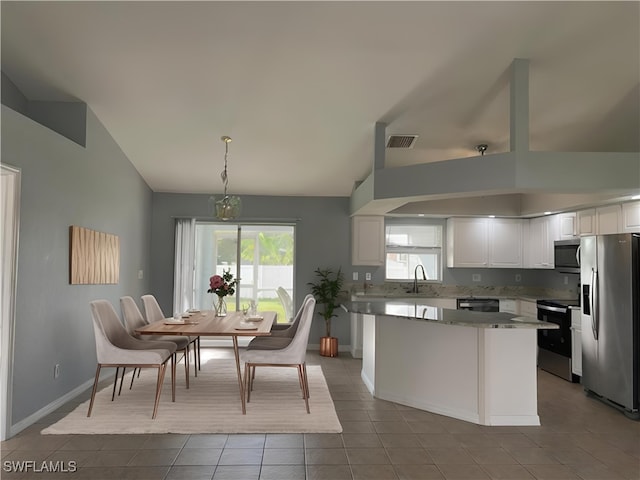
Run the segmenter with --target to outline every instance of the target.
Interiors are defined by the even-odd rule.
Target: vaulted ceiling
[[[185,2],[4,2],[0,4],[2,19],[2,70],[29,100],[85,101],[155,192],[220,193],[224,146],[219,137],[230,135],[229,189],[238,194],[346,196],[372,172],[375,122],[387,123],[386,134],[419,134],[413,149],[386,149],[385,169],[479,155],[475,145],[487,143],[489,154],[509,151],[509,68],[514,58],[529,59],[530,149],[535,151],[640,152],[640,4],[636,2]]]

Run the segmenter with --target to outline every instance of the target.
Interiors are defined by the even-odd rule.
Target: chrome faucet
[[[423,280],[427,280],[426,274],[424,268],[422,264],[419,264],[415,267],[414,272],[414,278],[413,285],[412,289],[410,293],[418,293],[418,287],[417,276],[418,268],[422,269],[422,274]]]

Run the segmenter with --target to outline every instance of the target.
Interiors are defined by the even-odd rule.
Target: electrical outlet
[[[568,276],[565,275],[564,278],[564,285],[568,285]]]
[[[54,374],[53,372],[54,379],[57,379],[59,377],[60,373],[60,364],[55,364],[54,367]]]
[[[358,279],[358,272],[353,272],[352,277],[353,281],[357,281]]]
[[[143,270],[139,270],[138,273],[138,279],[143,279]]]
[[[472,274],[472,281],[475,282],[480,282],[481,280],[481,274]]]
[[[515,274],[515,281],[517,282],[521,282],[522,279],[521,274]]]
[[[369,272],[368,271],[365,275],[365,279],[368,281],[371,281],[371,273]]]

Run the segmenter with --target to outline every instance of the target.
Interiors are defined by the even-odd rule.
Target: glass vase
[[[214,305],[214,309],[217,317],[222,317],[226,316],[227,312],[227,305],[224,296],[217,296],[217,301]]]

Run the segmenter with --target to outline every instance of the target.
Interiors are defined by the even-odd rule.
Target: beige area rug
[[[130,373],[125,376],[122,394],[111,401],[112,386],[106,387],[97,393],[91,417],[87,417],[89,401],[83,403],[61,420],[43,430],[41,434],[101,434],[202,433],[338,433],[342,431],[325,379],[320,366],[307,366],[310,392],[309,404],[311,413],[307,415],[298,380],[297,368],[257,367],[253,391],[246,415],[242,414],[234,359],[215,359],[203,364],[197,378],[191,376],[190,389],[185,389],[183,364],[177,365],[176,402],[171,403],[171,387],[169,373],[165,379],[156,419],[151,419],[157,369],[147,369],[134,381],[133,388],[129,391]]]

